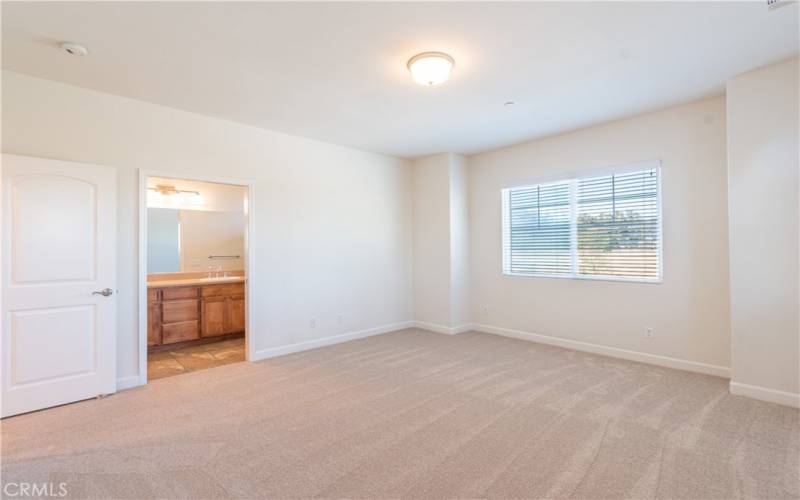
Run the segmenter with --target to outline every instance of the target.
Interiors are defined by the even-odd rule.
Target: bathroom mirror
[[[240,271],[244,269],[244,245],[245,215],[241,212],[172,209],[148,207],[148,244],[147,273]]]

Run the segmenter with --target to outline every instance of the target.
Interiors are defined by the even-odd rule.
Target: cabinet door
[[[243,296],[235,296],[228,298],[226,324],[226,333],[237,333],[245,331],[245,300]]]
[[[158,302],[149,302],[148,305],[147,317],[148,321],[148,327],[147,346],[161,345],[161,304]]]
[[[204,298],[202,304],[202,336],[205,337],[221,335],[225,334],[226,301],[224,297]]]

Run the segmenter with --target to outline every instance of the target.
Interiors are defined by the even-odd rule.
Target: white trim
[[[613,276],[578,274],[569,274],[563,275],[531,273],[516,273],[503,271],[503,275],[508,276],[530,278],[567,279],[572,280],[599,281],[623,282],[632,283],[655,284],[663,284],[663,278],[641,278],[635,277]]]
[[[241,186],[247,188],[245,218],[246,216],[245,246],[244,250],[246,314],[245,323],[246,359],[254,362],[255,346],[253,332],[255,308],[255,252],[254,243],[255,239],[254,192],[253,181],[237,179],[199,176],[192,174],[169,173],[147,170],[139,168],[139,258],[138,289],[139,302],[138,327],[139,336],[138,349],[139,360],[138,365],[138,385],[145,385],[147,381],[147,250],[146,246],[147,226],[147,177],[158,177],[189,180]]]
[[[466,324],[451,328],[452,334],[458,334],[467,332],[473,330],[473,325],[471,324]]]
[[[147,179],[148,175],[143,170],[139,168],[139,215],[138,219],[139,233],[139,246],[138,250],[139,264],[137,284],[138,297],[138,385],[147,385],[147,259]]]
[[[132,388],[137,387],[141,385],[139,375],[131,375],[129,376],[117,378],[116,382],[118,391]]]
[[[716,376],[724,378],[730,378],[730,368],[692,361],[606,346],[527,332],[482,324],[472,324],[472,329],[482,332],[570,349],[618,358],[670,368]]]
[[[778,404],[795,408],[800,408],[800,394],[793,393],[735,382],[731,381],[729,385],[729,390],[730,394]]]
[[[256,351],[249,361],[256,361],[328,346],[372,336],[410,328],[414,326],[414,322],[409,321],[392,324],[329,337]]]
[[[413,327],[436,333],[451,335],[462,333],[472,330],[474,326],[471,324],[466,324],[454,327],[449,327],[442,325],[432,323],[417,321],[413,321]]]

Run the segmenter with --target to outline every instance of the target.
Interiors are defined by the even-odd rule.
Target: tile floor
[[[215,367],[238,362],[245,361],[245,339],[242,337],[218,342],[157,352],[148,355],[148,380],[152,380]]]

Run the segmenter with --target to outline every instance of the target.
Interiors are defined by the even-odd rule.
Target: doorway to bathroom
[[[249,208],[250,188],[248,184],[193,179],[142,173],[141,183],[140,240],[141,262],[140,279],[140,383],[246,361],[248,356],[249,266],[251,223]]]

